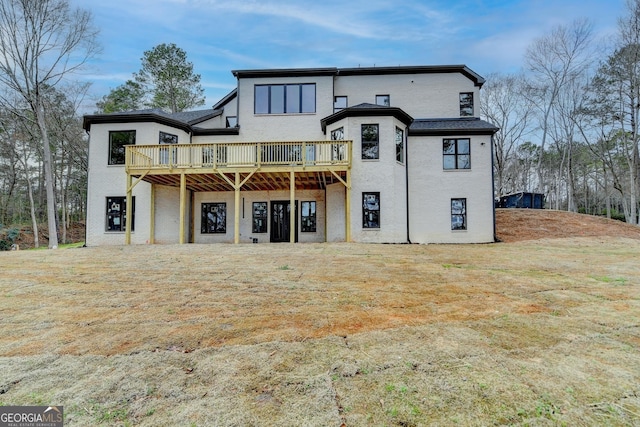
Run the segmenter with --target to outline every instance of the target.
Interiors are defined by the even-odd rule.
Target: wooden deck
[[[239,204],[241,191],[289,190],[292,205],[297,190],[314,189],[324,189],[327,185],[339,182],[345,185],[347,193],[345,204],[346,236],[350,240],[349,228],[352,148],[352,140],[335,141],[240,142],[222,142],[206,144],[171,144],[135,145],[126,146],[125,157],[125,168],[127,175],[127,206],[131,206],[132,189],[141,181],[180,188],[180,244],[185,242],[184,234],[186,215],[187,192],[235,191],[236,210],[234,242],[239,243]],[[130,245],[130,216],[126,216],[125,243]],[[293,244],[296,217],[292,216],[291,239]],[[150,242],[154,241],[152,224]],[[152,199],[155,192],[152,186]]]

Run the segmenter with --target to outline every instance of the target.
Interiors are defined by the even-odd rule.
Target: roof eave
[[[321,121],[321,125],[323,133],[326,132],[326,127],[331,124],[348,117],[373,117],[392,116],[399,120],[408,126],[413,121],[412,117],[401,109],[396,107],[374,108],[365,108],[349,107],[335,113],[322,119]]]
[[[142,113],[138,114],[125,114],[91,115],[85,115],[83,118],[83,129],[89,132],[92,124],[122,123],[143,122],[155,122],[175,127],[187,132],[191,132],[191,126],[188,124],[174,119],[151,113]]]
[[[449,128],[447,129],[409,129],[408,136],[444,136],[467,135],[494,135],[500,128],[467,129],[469,128]]]

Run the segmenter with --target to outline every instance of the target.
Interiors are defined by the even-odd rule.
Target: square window
[[[303,201],[301,204],[301,232],[316,232],[316,201]]]
[[[106,197],[106,225],[105,230],[108,232],[121,232],[126,231],[126,217],[127,213],[126,204],[126,197]],[[131,231],[134,231],[135,227],[135,196],[132,196]]]
[[[460,112],[460,116],[463,117],[474,116],[474,111],[473,92],[464,92],[459,94]]]
[[[363,194],[363,228],[380,228],[380,192],[367,192]]]
[[[267,202],[254,202],[252,206],[253,208],[253,224],[252,233],[267,233],[267,220],[268,216],[267,211]]]
[[[228,116],[226,119],[226,127],[228,128],[232,128],[236,127],[238,123],[237,120],[237,116]]]
[[[347,96],[335,96],[334,99],[334,113],[339,111],[345,108],[347,108]]]
[[[379,129],[378,124],[362,124],[361,127],[361,136],[362,160],[379,159]]]
[[[389,107],[390,105],[390,95],[376,95],[376,105],[386,106]]]
[[[109,131],[109,156],[108,165],[125,165],[125,146],[135,144],[136,135],[136,131]]]
[[[443,139],[443,167],[445,170],[466,169],[470,169],[470,139],[466,138],[460,139]]]
[[[451,199],[451,230],[467,230],[467,219],[466,202],[466,198],[458,198],[454,199]]]
[[[211,234],[226,233],[226,215],[227,217],[226,203],[202,203],[201,208],[201,233],[206,234]]]

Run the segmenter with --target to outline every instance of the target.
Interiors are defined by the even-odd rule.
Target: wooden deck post
[[[125,245],[131,245],[131,238],[132,212],[133,211],[132,204],[132,176],[127,172],[126,184],[127,188],[126,197],[126,205],[125,236]]]
[[[151,183],[150,200],[150,227],[149,244],[154,244],[155,234],[155,191],[156,189],[155,184]]]
[[[240,190],[241,186],[240,177],[240,173],[236,171],[235,176],[235,183],[234,187],[235,195],[234,223],[234,243],[237,244],[240,242]]]
[[[346,242],[351,242],[351,170],[347,168],[346,175],[346,180],[347,184],[346,187],[345,216],[345,238]]]
[[[184,245],[185,241],[185,235],[186,203],[186,176],[183,172],[180,176],[180,217],[179,243]]]
[[[297,214],[295,208],[295,171],[292,169],[290,172],[290,243],[295,243],[295,239],[296,231],[295,227],[297,220]]]

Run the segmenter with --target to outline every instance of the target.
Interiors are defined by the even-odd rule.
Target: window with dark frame
[[[136,134],[136,130],[132,130],[128,131],[109,131],[109,154],[108,165],[125,165],[125,146],[135,144]]]
[[[443,139],[443,169],[447,170],[466,169],[470,169],[470,139],[466,138],[459,139]]]
[[[315,83],[306,83],[302,84],[254,85],[254,114],[285,114],[316,113],[316,87]]]
[[[301,232],[316,232],[316,201],[302,201],[301,204]]]
[[[226,127],[229,128],[233,128],[237,126],[237,116],[228,116],[226,119]]]
[[[340,161],[344,160],[345,156],[345,145],[341,144],[332,144],[331,161]],[[344,129],[345,128],[341,127],[331,131],[331,141],[340,141],[344,140]]]
[[[463,117],[474,116],[474,111],[473,92],[464,92],[459,94],[460,112],[460,116]]]
[[[466,198],[456,198],[451,200],[451,230],[467,230],[467,217],[466,202]]]
[[[347,100],[348,102],[347,96],[335,96],[334,99],[334,113],[346,108],[348,107]]]
[[[267,225],[268,215],[267,206],[267,202],[253,202],[252,209],[253,207],[253,224],[252,233],[267,233]]]
[[[161,147],[159,153],[160,157],[159,161],[161,165],[162,164],[176,163],[177,159],[177,148],[173,146],[170,150],[169,147]],[[178,136],[160,131],[159,134],[159,144],[178,144]]]
[[[363,228],[380,228],[380,192],[363,192]]]
[[[126,204],[126,197],[106,197],[106,220],[105,231],[110,232],[122,232],[126,231],[126,217],[127,213]],[[132,197],[131,222],[131,231],[134,231],[135,227],[135,196]]]
[[[362,152],[361,157],[364,160],[379,159],[379,128],[378,124],[362,124],[361,127],[361,148]]]
[[[202,203],[201,208],[201,234],[213,234],[226,233],[226,220],[227,214],[226,203]]]
[[[387,106],[387,107],[390,106],[390,95],[386,94],[384,95],[376,95],[376,105]]]
[[[396,157],[396,161],[401,163],[404,164],[404,131],[398,127],[396,127],[395,132]]]

